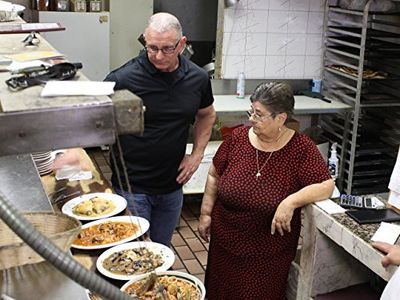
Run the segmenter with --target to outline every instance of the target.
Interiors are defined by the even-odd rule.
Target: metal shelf
[[[350,51],[346,51],[342,49],[339,47],[332,46],[328,46],[326,47],[327,51],[344,56],[358,60],[360,59],[360,55],[355,54]]]
[[[353,10],[345,9],[338,7],[331,7],[330,10],[332,12],[347,14],[362,16],[363,16],[363,11],[359,11]]]
[[[355,37],[361,38],[362,37],[361,33],[357,32],[356,31],[357,28],[351,27],[330,26],[329,26],[328,29],[328,31],[339,34],[342,34],[350,36]]]
[[[329,1],[326,1],[324,20],[324,61],[322,94],[329,99],[343,102],[351,105],[352,110],[335,117],[320,118],[321,127],[324,131],[322,136],[331,142],[336,142],[340,144],[340,175],[337,182],[341,191],[349,194],[368,193],[376,193],[387,186],[400,140],[400,121],[400,85],[400,19],[392,16],[399,14],[369,12],[369,6],[372,1],[368,1],[364,10],[352,10],[329,6]],[[373,77],[366,77],[366,70],[378,71],[385,74],[377,74]],[[348,67],[353,70],[343,70],[332,68],[332,66]]]
[[[357,77],[355,76],[350,75],[346,73],[342,72],[339,71],[326,66],[327,67],[324,67],[325,70],[334,74],[347,78],[352,80],[357,81]]]

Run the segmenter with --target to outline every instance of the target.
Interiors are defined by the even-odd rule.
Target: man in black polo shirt
[[[185,47],[186,37],[182,35],[182,29],[177,17],[167,13],[157,13],[151,17],[144,33],[146,44],[146,51],[109,74],[105,80],[116,82],[115,89],[127,89],[141,97],[146,107],[145,116],[145,127],[143,136],[123,135],[120,139],[129,179],[134,194],[127,193],[125,185],[120,190],[115,171],[113,173],[112,182],[115,190],[128,199],[128,207],[132,212],[150,221],[150,238],[154,241],[169,246],[173,231],[179,218],[183,200],[182,185],[188,181],[199,166],[215,120],[215,111],[213,107],[213,98],[210,81],[206,72],[180,54]],[[193,137],[194,146],[190,155],[185,155],[189,126],[194,120]],[[119,169],[123,175],[122,167],[118,165]]]

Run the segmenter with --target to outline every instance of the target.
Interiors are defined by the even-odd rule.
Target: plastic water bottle
[[[321,93],[321,87],[322,81],[317,79],[313,79],[312,82],[312,92],[319,93]]]
[[[337,147],[337,143],[333,143],[331,147],[330,156],[328,160],[328,165],[329,171],[333,180],[337,180],[336,179],[338,176],[339,160],[337,156],[337,150],[336,152]]]
[[[245,96],[245,76],[244,72],[240,72],[238,77],[237,80],[237,93],[236,91],[237,98],[243,99]]]

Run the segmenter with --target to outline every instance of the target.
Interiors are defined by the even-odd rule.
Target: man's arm
[[[180,172],[177,178],[177,182],[182,184],[186,183],[197,169],[201,162],[206,147],[211,135],[211,131],[216,119],[216,113],[213,105],[208,106],[208,107],[198,110],[195,121],[193,131],[193,148],[191,154],[185,156],[180,165],[178,170]]]

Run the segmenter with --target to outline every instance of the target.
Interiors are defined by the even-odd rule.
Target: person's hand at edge
[[[400,265],[400,246],[398,245],[393,245],[383,242],[372,242],[372,246],[385,254],[386,255],[382,258],[381,263],[383,267],[386,267],[390,265]]]
[[[200,214],[198,229],[199,233],[201,238],[207,242],[209,242],[210,236],[211,217],[211,216],[202,214],[201,216]]]

